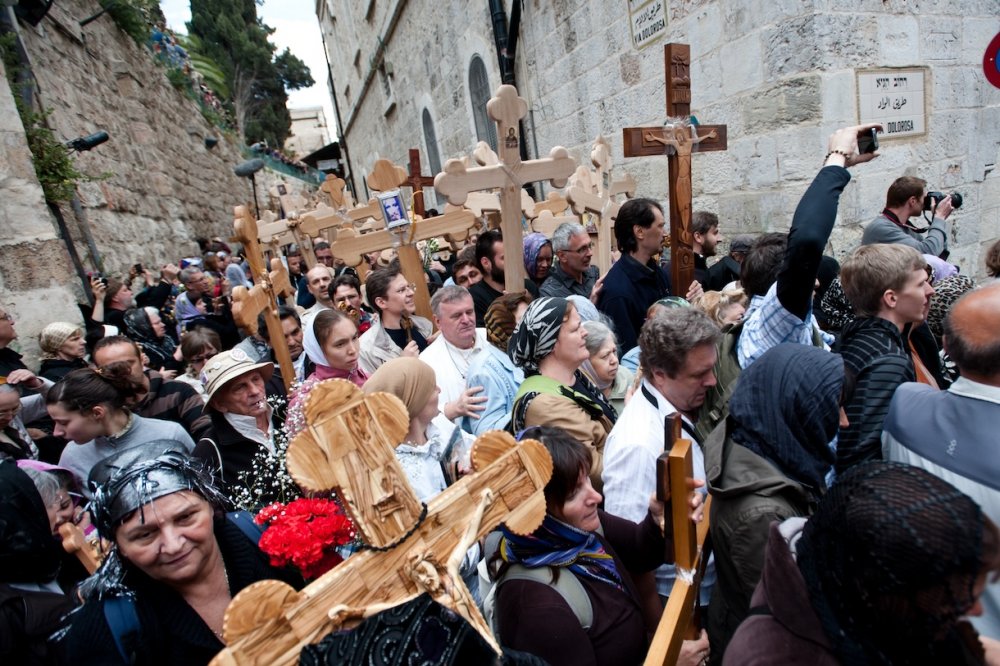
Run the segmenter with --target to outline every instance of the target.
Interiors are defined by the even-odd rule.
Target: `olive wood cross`
[[[327,633],[348,627],[378,610],[398,605],[424,592],[468,621],[499,654],[498,646],[457,571],[458,561],[473,540],[482,538],[501,523],[516,534],[530,534],[541,524],[545,513],[544,488],[552,473],[552,460],[542,443],[528,439],[516,444],[510,435],[496,431],[480,436],[470,453],[473,471],[430,500],[425,508],[418,502],[393,451],[409,430],[409,420],[404,404],[392,394],[376,393],[365,396],[359,388],[344,380],[328,380],[313,387],[304,404],[305,429],[291,441],[287,458],[288,472],[308,494],[336,492],[369,547],[353,555],[297,592],[282,581],[258,581],[236,595],[226,612],[222,631],[226,648],[211,661],[214,666],[258,663],[278,665],[297,665],[302,646],[320,641]]]
[[[593,145],[590,157],[594,168],[592,172],[582,167],[575,173],[566,192],[566,196],[573,206],[573,211],[579,215],[590,212],[596,219],[597,235],[595,262],[603,276],[611,267],[611,248],[614,235],[613,224],[621,204],[617,199],[622,193],[627,197],[634,196],[636,189],[635,180],[627,173],[619,181],[612,178],[612,163],[609,142],[602,136],[598,136]]]
[[[234,210],[235,239],[243,245],[255,285],[249,290],[242,286],[234,287],[232,311],[234,322],[252,334],[257,333],[257,320],[259,313],[264,312],[270,344],[280,368],[286,391],[290,388],[295,376],[294,366],[278,315],[277,300],[278,296],[291,297],[294,293],[287,271],[279,258],[272,259],[270,272],[265,267],[265,258],[258,242],[257,223],[247,206],[237,206]]]
[[[505,256],[513,258],[505,263],[505,286],[508,293],[524,289],[525,270],[524,261],[512,260],[523,256],[523,238],[521,192],[524,183],[549,180],[553,187],[562,187],[576,168],[576,162],[562,146],[553,147],[548,157],[521,162],[519,148],[519,120],[527,115],[528,105],[513,86],[503,84],[487,104],[487,114],[496,122],[499,141],[499,163],[495,165],[466,168],[462,161],[453,159],[446,163],[443,172],[435,176],[435,190],[453,204],[461,205],[470,192],[501,187],[501,225],[504,241]]]

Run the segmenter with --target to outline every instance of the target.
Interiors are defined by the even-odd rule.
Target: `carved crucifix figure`
[[[521,192],[523,184],[543,180],[550,180],[553,187],[563,187],[577,165],[565,148],[558,146],[551,149],[549,157],[522,162],[519,154],[518,121],[527,115],[527,102],[518,95],[516,88],[509,85],[502,85],[487,105],[487,114],[497,123],[497,136],[503,138],[500,142],[499,164],[468,168],[459,160],[448,160],[442,172],[435,177],[435,189],[452,204],[462,205],[470,192],[501,187],[501,225],[504,241],[505,256],[510,258],[505,263],[505,287],[508,292],[524,290],[525,269],[523,261],[514,260],[523,256],[523,238]]]
[[[545,513],[544,488],[552,474],[552,459],[539,441],[528,439],[517,444],[509,434],[494,431],[479,438],[472,449],[473,471],[421,506],[392,450],[406,435],[409,420],[404,404],[393,395],[378,392],[367,396],[345,379],[321,382],[311,391],[304,406],[306,428],[293,439],[287,455],[288,471],[303,489],[312,494],[336,491],[368,546],[297,592],[279,581],[261,581],[242,590],[226,610],[223,632],[226,647],[211,663],[215,666],[256,663],[277,666],[298,664],[301,648],[382,609],[400,604],[425,592],[465,619],[499,652],[497,645],[457,571],[458,563],[471,543],[484,537],[502,521],[513,533],[529,535],[541,524]],[[374,501],[389,493],[399,510],[386,517]],[[387,485],[366,473],[378,467],[394,480]]]
[[[672,287],[675,294],[685,294],[693,279],[694,265],[690,216],[692,195],[691,184],[691,152],[721,151],[727,149],[727,129],[725,125],[682,126],[671,125],[657,128],[639,127],[623,128],[624,156],[629,157],[661,155],[667,150],[669,175],[671,266]],[[688,119],[690,115],[691,90],[690,67],[690,49],[689,45],[672,43],[665,46],[666,97],[668,117]]]
[[[602,135],[595,140],[591,153],[591,161],[594,167],[594,173],[586,172],[587,176],[579,178],[575,174],[566,193],[575,213],[579,215],[589,212],[596,218],[597,236],[596,250],[594,254],[596,263],[603,276],[611,267],[611,247],[613,235],[613,222],[621,205],[616,197],[623,194],[629,197],[633,197],[637,186],[629,173],[619,180],[613,180],[610,144]]]

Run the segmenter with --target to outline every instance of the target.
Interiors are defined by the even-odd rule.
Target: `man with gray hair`
[[[567,222],[558,226],[552,236],[552,248],[556,255],[557,261],[550,270],[549,275],[539,289],[540,297],[566,297],[576,294],[595,302],[599,291],[598,283],[599,269],[591,264],[593,249],[590,237],[585,228],[577,223]]]
[[[431,309],[440,334],[418,357],[434,369],[439,390],[439,407],[445,419],[454,423],[462,417],[477,418],[487,397],[476,395],[482,392],[483,386],[466,387],[465,380],[473,357],[483,352],[487,344],[485,328],[476,328],[475,306],[468,288],[450,284],[439,289],[431,299]]]
[[[639,336],[640,362],[643,377],[639,388],[625,407],[608,436],[605,444],[603,473],[605,509],[608,513],[637,522],[643,520],[648,510],[650,497],[656,490],[656,459],[665,449],[665,419],[677,413],[681,414],[684,436],[695,442],[692,452],[695,479],[705,480],[704,456],[695,429],[698,413],[708,391],[716,382],[713,371],[721,332],[706,314],[694,308],[663,309],[643,325]],[[674,567],[665,565],[656,571],[657,589],[662,598],[670,595],[674,578]],[[707,604],[715,569],[710,566],[701,589],[702,604]]]

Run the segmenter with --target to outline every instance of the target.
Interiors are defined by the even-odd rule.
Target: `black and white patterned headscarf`
[[[514,364],[522,368],[527,376],[538,374],[540,361],[550,354],[555,348],[566,312],[570,304],[567,299],[555,297],[546,297],[534,300],[528,307],[521,321],[515,328],[508,345],[508,353]]]

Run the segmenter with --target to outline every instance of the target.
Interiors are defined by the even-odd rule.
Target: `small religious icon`
[[[508,130],[507,135],[505,139],[505,144],[506,148],[518,148],[518,139],[514,128],[511,126]]]
[[[387,228],[392,229],[409,225],[410,221],[399,190],[393,190],[381,193],[378,196],[383,212]]]

